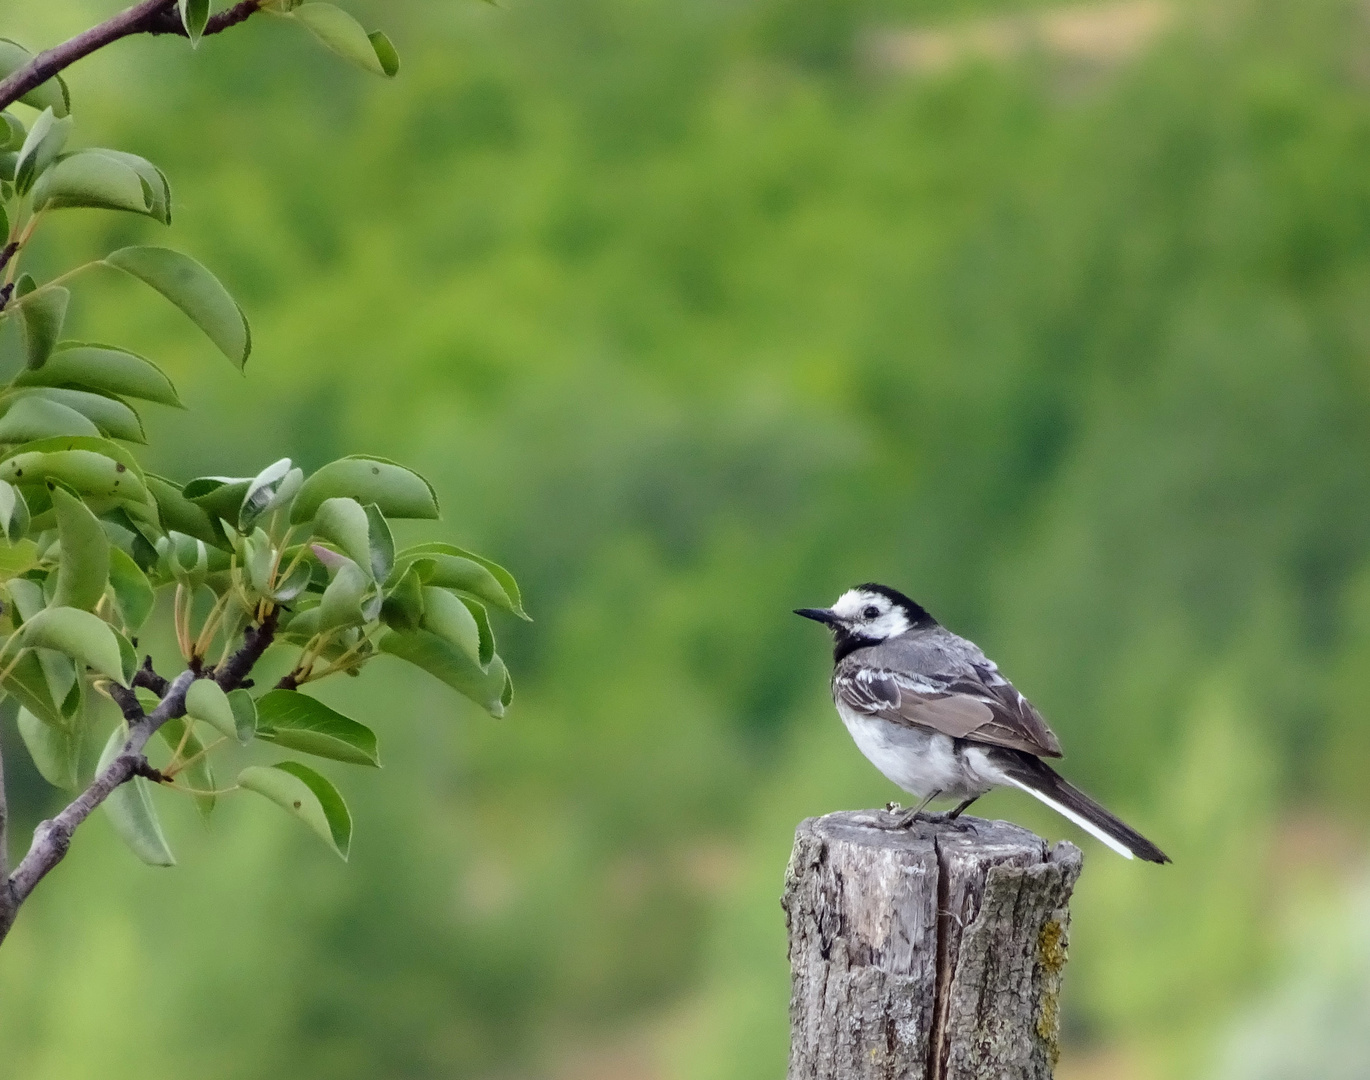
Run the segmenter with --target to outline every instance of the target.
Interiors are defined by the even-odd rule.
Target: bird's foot
[[[917,820],[927,823],[942,826],[948,826],[958,831],[975,832],[975,824],[973,820],[961,817],[956,811],[943,811],[939,812],[925,811],[917,815]]]
[[[916,822],[951,827],[959,831],[975,831],[975,826],[972,820],[962,818],[956,811],[929,811],[919,807],[904,809],[898,802],[888,802],[884,811],[894,817],[888,828],[896,830],[910,829]]]

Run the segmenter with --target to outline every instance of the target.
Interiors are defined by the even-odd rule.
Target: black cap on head
[[[883,595],[904,609],[912,626],[935,625],[937,621],[928,611],[915,601],[901,592],[891,587],[876,582],[870,582],[855,586],[858,589]]]

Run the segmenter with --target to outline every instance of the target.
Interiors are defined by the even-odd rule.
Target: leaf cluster
[[[254,790],[298,817],[344,858],[351,840],[351,816],[331,781],[296,760],[246,766],[228,789],[215,787],[216,750],[259,742],[297,753],[373,767],[380,763],[376,736],[368,727],[299,690],[331,675],[355,675],[382,653],[423,669],[497,717],[512,701],[512,681],[496,649],[489,607],[525,617],[517,584],[504,567],[465,549],[435,541],[397,550],[391,521],[438,518],[438,500],[429,482],[400,464],[366,454],[343,457],[308,475],[286,458],[246,477],[208,476],[181,483],[145,471],[124,444],[146,441],[140,410],[150,403],[183,408],[173,383],[155,362],[125,348],[64,337],[72,278],[90,269],[112,269],[134,278],[181,310],[236,367],[243,368],[253,348],[248,318],[218,278],[189,255],[156,245],[122,247],[41,283],[20,267],[42,223],[59,210],[88,209],[134,213],[170,225],[174,198],[165,173],[143,157],[115,149],[71,147],[70,95],[58,76],[19,99],[37,112],[30,123],[0,111],[0,322],[16,320],[22,332],[24,364],[0,390],[0,691],[40,774],[58,788],[78,787],[83,748],[98,726],[97,694],[115,699],[126,720],[108,734],[96,773],[119,757],[140,706],[135,689],[163,697],[168,681],[138,661],[138,635],[155,612],[157,591],[171,592],[170,612],[181,657],[193,674],[183,712],[158,728],[170,754],[162,766],[118,787],[104,804],[119,833],[139,857],[153,864],[173,863],[150,796],[152,782],[188,792],[206,815],[226,791]],[[331,4],[270,0],[260,9],[300,23],[328,48],[375,74],[395,76],[399,60],[389,40]],[[233,669],[251,641],[293,649],[291,669],[274,687],[255,694],[248,670]],[[211,12],[205,0],[179,0],[175,10],[192,45],[205,33]],[[0,38],[0,78],[33,59],[21,45]]]

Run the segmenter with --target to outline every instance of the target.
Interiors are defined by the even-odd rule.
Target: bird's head
[[[917,628],[934,626],[936,622],[923,607],[899,591],[880,584],[868,583],[845,591],[831,608],[823,609],[806,608],[796,609],[795,613],[827,625],[834,635],[839,658],[854,649],[879,643]]]

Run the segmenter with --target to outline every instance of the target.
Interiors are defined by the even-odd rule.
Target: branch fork
[[[112,682],[106,686],[111,698],[118,704],[128,725],[128,736],[120,752],[87,788],[53,818],[38,823],[29,850],[12,873],[0,877],[0,943],[5,939],[20,907],[37,885],[66,855],[76,828],[121,785],[140,775],[159,784],[168,778],[149,764],[144,752],[148,740],[168,721],[185,715],[185,696],[196,678],[214,678],[225,691],[238,688],[274,639],[277,616],[273,609],[259,626],[246,630],[243,644],[216,672],[210,669],[185,670],[169,682],[155,672],[149,657],[129,681],[161,695],[161,700],[149,713],[144,710],[133,689]],[[3,778],[0,774],[0,876],[8,870],[4,840],[6,817]]]

